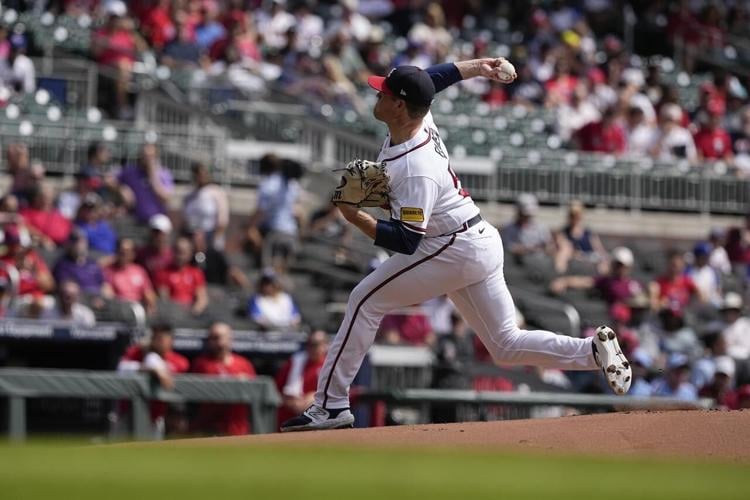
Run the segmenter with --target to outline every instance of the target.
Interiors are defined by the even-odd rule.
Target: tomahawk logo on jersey
[[[424,117],[422,130],[411,139],[395,146],[390,146],[390,137],[386,138],[377,160],[387,162],[390,179],[390,203],[391,219],[400,221],[409,230],[431,237],[449,233],[459,229],[464,222],[479,214],[479,210],[462,186],[450,165],[445,146],[433,121],[431,112]]]

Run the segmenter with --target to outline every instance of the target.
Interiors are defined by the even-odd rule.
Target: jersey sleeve
[[[439,191],[438,184],[431,178],[424,176],[411,176],[404,179],[396,185],[391,186],[390,202],[392,219],[400,221],[405,228],[419,234],[425,234],[427,225],[437,199]]]

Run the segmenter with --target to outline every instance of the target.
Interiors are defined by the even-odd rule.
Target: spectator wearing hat
[[[89,256],[89,241],[85,234],[78,230],[74,230],[65,246],[65,253],[57,262],[53,270],[53,274],[57,282],[72,281],[78,285],[83,293],[96,297],[104,296],[108,297],[112,296],[111,288],[105,282],[103,272],[98,263]]]
[[[659,338],[660,350],[668,354],[677,353],[686,355],[692,360],[699,358],[704,350],[702,345],[695,332],[690,326],[686,324],[684,316],[685,310],[683,306],[677,302],[673,302],[664,305],[657,313],[658,322],[657,331]]]
[[[732,292],[728,292],[724,297],[721,309],[724,325],[721,334],[726,344],[727,354],[733,358],[739,360],[746,360],[750,358],[750,320],[747,316],[743,315],[743,299],[738,293]]]
[[[629,357],[631,363],[633,375],[633,381],[627,395],[634,397],[650,397],[652,392],[651,383],[649,380],[649,371],[652,365],[652,358],[641,349],[636,349]]]
[[[553,253],[552,239],[549,229],[534,218],[538,212],[538,203],[536,198],[533,194],[524,193],[519,196],[516,202],[516,217],[514,222],[504,227],[501,231],[502,240],[508,251],[517,256],[541,252],[549,254]]]
[[[715,368],[712,380],[700,389],[699,394],[700,398],[710,398],[716,401],[720,408],[727,409],[731,403],[728,399],[731,397],[735,375],[735,360],[728,356],[720,356],[715,359]]]
[[[110,255],[115,252],[117,241],[117,234],[109,222],[102,217],[102,199],[97,194],[92,192],[87,194],[83,199],[78,211],[75,221],[76,226],[86,237],[89,242],[89,248],[104,255]]]
[[[137,164],[128,166],[120,172],[118,179],[122,196],[138,220],[144,223],[148,222],[152,216],[159,214],[166,214],[168,202],[173,193],[174,184],[172,176],[168,169],[161,165],[158,155],[158,147],[154,144],[150,143],[143,145]]]
[[[555,254],[555,268],[560,273],[564,273],[567,269],[570,259],[578,259],[596,263],[603,263],[608,258],[607,253],[598,236],[584,224],[584,206],[581,202],[576,200],[569,205],[567,223],[555,236],[557,250]]]
[[[157,273],[154,282],[160,296],[189,310],[192,315],[197,316],[202,314],[208,305],[208,299],[205,276],[201,270],[193,264],[194,254],[194,246],[188,237],[178,237],[174,244],[172,264]]]
[[[18,279],[17,292],[20,297],[27,302],[33,302],[42,303],[45,294],[51,293],[55,286],[55,281],[45,262],[32,246],[30,235],[14,224],[8,224],[3,227],[3,243],[6,252],[0,257],[0,261],[7,266],[12,266],[18,271]]]
[[[18,92],[28,94],[33,93],[36,89],[36,72],[33,62],[27,55],[27,44],[26,37],[20,33],[14,33],[10,38],[11,51],[10,56],[7,62],[9,70],[7,78],[8,83]]]
[[[173,255],[170,238],[173,227],[169,217],[163,214],[156,214],[149,219],[150,234],[146,244],[137,251],[136,259],[136,263],[143,267],[153,281],[158,273],[169,266],[173,259]]]
[[[282,290],[275,273],[271,271],[265,271],[259,280],[257,286],[257,293],[251,297],[248,303],[248,316],[260,326],[268,330],[279,329],[285,330],[297,326],[301,319],[299,311],[290,294]]]
[[[31,191],[31,205],[20,210],[20,214],[24,219],[34,238],[39,240],[45,247],[52,248],[57,245],[61,245],[66,242],[70,234],[72,225],[54,206],[54,191],[51,185],[46,183]]]
[[[195,373],[226,378],[254,379],[256,374],[253,364],[245,358],[232,352],[232,329],[228,324],[217,322],[210,326],[206,339],[204,353],[192,361],[191,372]],[[250,433],[250,426],[248,421],[249,413],[247,404],[208,404],[200,404],[195,424],[198,430],[205,433],[223,435],[243,435]]]
[[[208,167],[201,163],[197,163],[192,166],[194,189],[185,198],[183,204],[183,218],[185,222],[185,230],[191,233],[200,232],[208,245],[219,250],[224,249],[226,232],[229,222],[229,204],[226,192],[219,186],[212,182]]]
[[[689,382],[690,368],[690,361],[687,355],[679,353],[672,353],[668,359],[665,375],[654,380],[651,385],[651,396],[668,397],[690,401],[694,401],[698,399],[697,389]]]
[[[83,170],[75,174],[75,184],[72,189],[65,190],[59,194],[57,201],[57,207],[61,214],[69,220],[74,220],[82,203],[87,194],[94,194],[100,186],[100,181],[88,170]]]
[[[282,396],[282,404],[278,412],[278,420],[279,424],[303,411],[313,403],[319,373],[323,366],[329,345],[328,336],[323,330],[315,330],[308,337],[305,344],[305,349],[292,355],[276,374],[275,379],[277,387]]]
[[[667,256],[668,261],[666,272],[650,283],[649,288],[653,310],[658,311],[666,307],[674,308],[678,307],[683,311],[695,300],[702,302],[707,301],[701,291],[685,271],[685,261],[682,252],[675,250],[670,250]]]
[[[715,102],[711,102],[708,107],[708,115],[701,127],[695,134],[694,139],[699,161],[708,160],[722,160],[732,166],[734,157],[731,140],[729,134],[722,126],[722,122],[724,110]]]
[[[650,152],[652,156],[659,160],[666,161],[684,159],[693,164],[697,161],[698,157],[694,141],[692,136],[688,130],[681,125],[682,114],[682,110],[679,105],[670,103],[661,107],[660,114],[659,133],[656,141]]]
[[[105,280],[111,288],[116,299],[142,304],[148,315],[156,311],[156,296],[150,279],[144,268],[134,262],[135,258],[135,245],[132,239],[124,238],[117,243],[117,250],[114,262],[104,269]]]
[[[697,288],[701,296],[705,298],[707,302],[715,307],[719,307],[722,301],[721,284],[721,276],[719,272],[709,264],[709,259],[711,251],[711,245],[707,242],[700,242],[694,246],[692,253],[693,257],[693,263],[687,267],[685,275],[691,279]]]
[[[608,304],[627,303],[629,299],[643,292],[643,288],[639,282],[630,276],[635,261],[632,253],[627,247],[617,247],[611,253],[612,261],[609,273],[594,277],[590,276],[564,276],[556,278],[550,285],[551,291],[557,294],[561,294],[567,289],[596,289]]]

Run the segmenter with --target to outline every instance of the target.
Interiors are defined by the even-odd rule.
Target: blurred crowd
[[[193,182],[177,204],[173,176],[160,164],[158,144],[145,144],[134,164],[115,165],[106,144],[92,143],[88,151],[88,161],[78,169],[71,184],[48,176],[42,164],[30,158],[27,145],[13,142],[5,147],[5,158],[10,174],[10,186],[0,199],[0,317],[66,319],[82,326],[92,326],[99,317],[111,319],[112,309],[129,310],[151,322],[167,320],[205,324],[218,317],[211,307],[221,304],[223,291],[235,290],[247,299],[236,312],[251,327],[272,330],[293,330],[300,327],[301,318],[294,301],[283,287],[299,236],[299,221],[294,217],[300,189],[296,180],[303,174],[299,164],[270,157],[261,163],[270,170],[259,188],[258,204],[246,228],[256,246],[248,245],[252,263],[242,269],[233,264],[226,250],[230,220],[229,198],[224,188],[212,182],[208,165],[193,164]],[[241,237],[230,242],[239,247]],[[284,164],[284,175],[275,169]],[[211,299],[212,286],[218,295]]]
[[[205,0],[53,1],[45,7],[64,15],[92,20],[91,56],[115,76],[113,114],[125,119],[134,116],[127,92],[134,72],[143,72],[144,63],[161,65],[175,76],[186,75],[192,85],[209,86],[212,80],[227,79],[238,88],[249,90],[278,89],[311,102],[335,105],[336,113],[349,109],[367,115],[365,87],[368,74],[385,74],[391,66],[402,64],[428,65],[455,59],[503,55],[515,63],[519,77],[511,86],[474,81],[466,83],[466,91],[493,107],[514,104],[547,109],[556,116],[556,133],[563,144],[583,150],[698,164],[717,161],[745,176],[750,170],[750,114],[747,73],[736,74],[711,64],[724,59],[735,62],[744,46],[734,41],[748,35],[749,13],[746,2],[676,1],[649,2],[613,0],[520,2],[397,0]],[[25,35],[0,28],[0,77],[16,87],[33,88],[33,65],[29,77]],[[713,69],[713,77],[699,85],[697,102],[685,102],[680,91],[696,86],[694,71]],[[640,57],[667,53],[676,59]],[[30,8],[25,2],[11,2],[11,7]]]

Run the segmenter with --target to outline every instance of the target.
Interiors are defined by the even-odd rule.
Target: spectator
[[[225,286],[237,286],[244,289],[249,288],[249,282],[242,270],[230,263],[226,255],[223,251],[209,246],[206,241],[204,232],[197,232],[190,235],[186,234],[185,236],[190,238],[194,246],[195,254],[194,263],[204,274],[207,283]]]
[[[607,254],[598,236],[583,224],[584,205],[578,201],[572,201],[569,207],[567,224],[555,236],[557,247],[555,258],[555,267],[558,273],[563,273],[567,270],[569,261],[573,259],[579,259],[594,263],[602,263],[607,259]]]
[[[226,192],[220,187],[212,182],[208,168],[203,164],[197,163],[192,166],[194,186],[194,190],[186,196],[183,205],[183,217],[185,221],[185,229],[191,233],[201,232],[209,247],[221,250],[225,245],[226,230],[229,223],[229,204]]]
[[[278,271],[285,271],[296,250],[298,226],[295,210],[300,191],[298,180],[302,176],[301,166],[295,162],[285,161],[274,155],[270,154],[263,157],[260,162],[261,175],[263,176],[258,189],[258,205],[250,221],[247,233],[247,239],[251,251],[260,257],[262,267],[273,267]]]
[[[552,240],[549,230],[543,225],[535,220],[538,209],[538,203],[535,196],[524,193],[519,196],[516,202],[517,213],[515,221],[502,229],[501,233],[503,242],[509,252],[516,256],[521,256],[537,252],[552,253]]]
[[[590,123],[599,121],[601,117],[600,113],[593,103],[588,94],[588,88],[584,82],[580,82],[576,85],[570,104],[562,104],[556,108],[556,118],[559,136],[564,141],[569,141],[572,137],[574,133]]]
[[[721,125],[723,117],[723,110],[719,109],[717,105],[709,105],[709,114],[704,123],[694,137],[695,144],[699,161],[708,160],[722,160],[732,165],[734,158],[731,141],[729,134]]]
[[[702,387],[699,392],[700,398],[710,398],[716,401],[719,406],[724,409],[728,409],[731,404],[729,400],[731,397],[735,372],[735,362],[730,356],[720,356],[715,359],[715,369],[713,377],[710,383]]]
[[[88,193],[84,198],[77,215],[75,222],[77,227],[86,237],[89,242],[90,249],[101,253],[105,255],[112,255],[115,251],[117,240],[117,236],[114,229],[108,221],[102,218],[102,200],[96,193]]]
[[[618,154],[624,153],[626,148],[626,141],[625,132],[622,126],[618,123],[615,108],[608,108],[604,112],[600,121],[591,122],[584,126],[575,133],[574,140],[580,150],[588,152],[594,152]]]
[[[658,311],[665,307],[678,308],[683,312],[690,305],[691,301],[696,299],[701,302],[706,301],[700,290],[689,276],[685,272],[685,263],[683,253],[673,250],[668,253],[668,265],[666,273],[660,276],[649,284],[649,289],[653,311]]]
[[[689,382],[690,366],[689,358],[683,354],[676,353],[669,356],[667,364],[667,370],[665,375],[653,381],[651,385],[651,396],[671,397],[689,401],[698,400],[697,389]]]
[[[51,293],[55,286],[54,279],[45,262],[31,246],[31,238],[16,225],[6,225],[3,229],[4,237],[5,253],[0,259],[3,264],[15,267],[19,274],[18,295],[27,302],[35,302],[40,304],[45,294]]]
[[[663,161],[667,161],[681,159],[687,159],[692,165],[696,162],[698,158],[693,138],[689,131],[680,124],[682,116],[682,111],[678,105],[674,104],[665,104],[660,111],[660,124],[658,137],[651,151],[652,156]]]
[[[83,327],[94,327],[96,323],[95,315],[91,309],[80,302],[80,296],[81,290],[78,284],[73,281],[67,280],[61,282],[58,288],[57,300],[53,307],[47,307],[41,310],[39,315],[39,319],[48,320],[63,320],[70,321],[73,325]],[[29,317],[34,317],[32,312]]]
[[[160,52],[164,47],[166,43],[174,38],[176,33],[175,26],[170,14],[172,0],[157,0],[156,4],[147,13],[141,24],[141,31],[150,44],[155,50]]]
[[[203,65],[205,55],[198,43],[194,41],[191,29],[183,22],[177,27],[177,37],[165,47],[161,60],[162,64],[175,69],[188,68],[196,68]]]
[[[137,59],[139,53],[145,49],[146,45],[135,30],[133,20],[127,17],[127,8],[123,2],[110,2],[106,24],[93,34],[91,48],[94,57],[98,63],[115,69],[117,73],[115,84],[115,115],[121,119],[131,119],[132,113],[128,99],[128,86],[132,78],[133,66]]]
[[[57,282],[72,281],[79,285],[83,293],[93,296],[112,296],[111,290],[105,282],[102,269],[94,260],[89,257],[89,244],[86,235],[79,231],[73,231],[66,245],[65,253],[55,266],[53,270],[53,274]]]
[[[168,216],[159,213],[151,217],[149,220],[150,233],[146,245],[139,249],[136,256],[136,263],[144,268],[152,280],[156,279],[157,274],[168,267],[173,260],[173,254],[170,240],[170,236],[172,231],[172,224]]]
[[[277,373],[275,378],[277,387],[282,396],[282,404],[278,412],[278,420],[279,424],[292,417],[299,414],[312,404],[317,387],[318,376],[325,360],[329,345],[327,334],[321,330],[315,330],[309,335],[305,344],[305,350],[295,353],[281,368]]]
[[[651,150],[657,141],[658,133],[654,125],[646,120],[643,109],[637,106],[630,106],[627,112],[625,128],[627,147],[627,153],[634,156],[645,157],[649,155]]]
[[[20,214],[28,225],[34,239],[39,240],[42,245],[48,248],[53,248],[66,242],[71,232],[71,224],[54,206],[54,192],[52,186],[48,184],[43,184],[31,192],[31,206],[20,210]]]
[[[219,9],[217,5],[204,3],[201,7],[201,21],[194,29],[194,34],[195,40],[201,50],[206,51],[212,47],[216,43],[225,38],[227,34],[226,29],[223,24],[219,22],[218,17],[219,13]]]
[[[724,247],[725,232],[721,229],[715,228],[710,231],[708,243],[711,245],[711,249],[709,257],[709,264],[721,275],[728,275],[732,273],[731,264],[726,250]]]
[[[424,10],[423,20],[413,25],[407,37],[410,41],[422,45],[430,58],[430,63],[444,60],[449,53],[453,45],[453,39],[450,33],[446,28],[444,11],[438,2],[430,2]]]
[[[273,272],[267,270],[258,281],[257,293],[250,298],[248,305],[248,316],[260,326],[266,329],[289,329],[297,326],[301,322],[300,314],[294,301],[288,293],[282,290],[277,278]]]
[[[147,223],[152,216],[159,214],[166,214],[168,202],[173,193],[173,179],[171,173],[159,163],[158,149],[155,144],[150,143],[143,146],[137,164],[126,167],[117,177],[121,187],[121,195],[140,222]]]
[[[117,243],[117,253],[114,262],[103,270],[106,282],[111,288],[116,299],[142,304],[148,314],[154,314],[156,307],[156,296],[150,279],[144,268],[135,263],[135,245],[132,239],[124,238]]]
[[[259,12],[258,24],[260,32],[265,44],[272,50],[278,50],[283,48],[286,43],[286,35],[289,30],[295,26],[295,19],[293,15],[286,11],[286,0],[271,0],[270,12]]]
[[[68,220],[75,220],[83,200],[88,194],[94,194],[101,183],[87,171],[82,171],[75,174],[75,185],[72,189],[64,191],[58,196],[57,207],[61,214]]]
[[[659,324],[656,331],[659,339],[660,350],[667,354],[682,354],[686,356],[691,360],[699,358],[704,349],[695,332],[691,327],[686,324],[684,317],[685,311],[679,303],[676,303],[667,305],[658,311]]]
[[[445,295],[431,299],[422,304],[422,308],[427,316],[432,329],[438,338],[452,332],[455,326],[452,317],[456,310],[455,306],[451,300]]]
[[[119,373],[145,372],[151,374],[158,382],[162,388],[170,390],[174,388],[174,375],[187,372],[189,368],[189,360],[173,350],[174,331],[169,324],[157,324],[151,327],[151,334],[148,345],[134,345],[128,348],[119,361],[117,369]],[[167,434],[181,429],[184,425],[176,425],[170,426],[169,407],[168,403],[153,400],[150,404],[150,412],[152,421],[157,429],[166,429]]]
[[[419,305],[415,305],[405,310],[392,313],[387,315],[382,319],[378,335],[382,342],[387,344],[426,345],[433,345],[435,342],[435,336],[427,316]]]
[[[629,391],[628,390],[628,395],[634,397],[650,397],[652,392],[651,385],[648,379],[649,373],[649,369],[651,365],[651,358],[641,350],[636,350],[630,358],[633,374],[633,381]]]
[[[191,371],[195,373],[214,376],[247,379],[253,379],[257,375],[253,366],[246,358],[231,352],[232,342],[232,331],[230,326],[224,323],[218,322],[210,326],[205,346],[205,353],[196,358],[193,362]],[[248,434],[250,430],[248,419],[248,406],[244,404],[203,404],[199,407],[196,427],[204,433],[224,435],[241,435]]]
[[[28,191],[33,187],[31,182],[29,173],[30,167],[30,160],[28,146],[23,143],[9,143],[5,151],[7,168],[8,172],[12,178],[11,192],[18,197],[20,202],[27,203],[29,200]]]
[[[367,41],[373,29],[372,23],[363,15],[358,12],[359,8],[359,0],[342,0],[340,3],[342,9],[340,18],[336,20],[331,21],[329,31],[329,33],[341,33],[345,35],[347,39],[357,43],[362,43]]]
[[[169,300],[189,310],[192,315],[197,316],[204,312],[208,304],[205,276],[201,270],[192,264],[194,256],[193,244],[187,237],[179,237],[175,242],[173,252],[173,262],[166,268],[157,273],[154,283],[161,297]]]
[[[643,292],[643,288],[639,282],[630,276],[634,263],[633,253],[627,247],[617,247],[611,253],[612,259],[611,268],[609,274],[595,277],[587,276],[563,276],[551,281],[550,290],[559,295],[568,289],[594,289],[598,291],[603,299],[610,305],[617,303],[626,303],[634,297]]]
[[[28,94],[33,93],[36,89],[36,73],[34,65],[31,59],[26,55],[27,51],[27,44],[26,39],[23,34],[16,33],[10,38],[12,49],[9,60],[8,60],[10,72],[8,82],[17,92]]]
[[[305,51],[314,46],[320,44],[323,36],[324,23],[320,16],[317,15],[312,11],[310,2],[298,2],[293,9],[293,14],[295,18],[295,27],[297,32],[295,49],[299,51]]]
[[[737,168],[737,174],[742,177],[747,177],[750,173],[750,105],[746,105],[740,112],[740,124],[739,129],[732,134],[732,140],[733,152],[735,155],[735,165]]]
[[[721,286],[721,276],[719,272],[709,264],[709,258],[711,251],[711,245],[706,242],[700,242],[693,249],[693,263],[687,269],[686,276],[691,279],[697,288],[700,295],[705,298],[708,303],[715,307],[719,307],[722,301]]]
[[[733,358],[739,360],[746,360],[750,358],[750,319],[743,314],[743,301],[741,296],[734,292],[730,292],[725,295],[721,309],[724,322],[723,329],[721,333],[727,347],[727,353]]]

